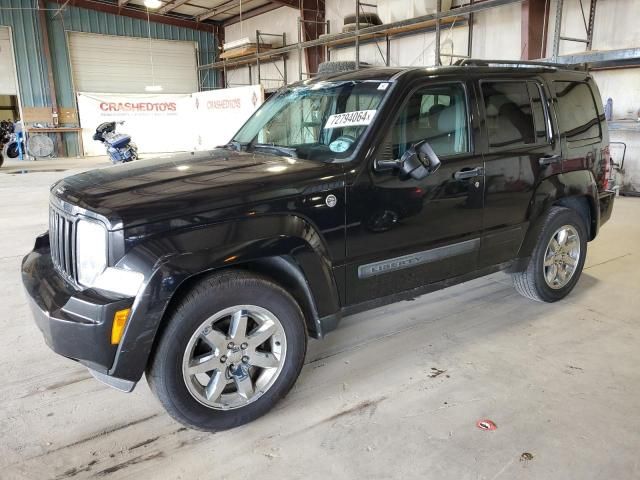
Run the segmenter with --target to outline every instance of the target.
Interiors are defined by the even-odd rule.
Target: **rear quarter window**
[[[554,81],[553,84],[555,89],[556,99],[556,108],[558,117],[560,134],[566,138],[568,142],[587,140],[593,139],[596,140],[601,138],[600,120],[592,91],[588,84],[584,82],[570,81]]]

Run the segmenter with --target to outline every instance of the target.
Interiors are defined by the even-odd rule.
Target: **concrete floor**
[[[121,394],[93,380],[83,367],[53,354],[43,342],[24,301],[19,276],[20,259],[31,247],[34,236],[46,229],[48,185],[66,173],[47,171],[5,176],[8,166],[0,170],[1,235],[0,239],[0,479],[125,478],[170,479],[415,478],[454,479],[640,479],[640,347],[640,199],[618,198],[612,219],[589,247],[587,266],[576,289],[566,300],[552,305],[532,302],[515,293],[506,274],[497,274],[402,303],[350,317],[323,342],[311,341],[307,363],[293,391],[266,417],[236,430],[210,435],[184,429],[165,414],[143,380],[131,395]],[[491,418],[499,427],[494,432],[477,429],[477,419]]]

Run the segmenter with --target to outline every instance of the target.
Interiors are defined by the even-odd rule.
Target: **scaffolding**
[[[442,0],[436,0],[436,12],[395,22],[361,28],[360,16],[364,13],[363,7],[377,7],[377,5],[358,0],[354,0],[356,7],[356,27],[354,31],[331,33],[329,20],[318,22],[298,18],[297,29],[297,43],[286,44],[286,36],[282,33],[283,43],[281,47],[263,51],[258,50],[253,54],[230,60],[223,60],[200,66],[200,70],[224,70],[226,80],[226,70],[248,65],[250,69],[250,82],[254,80],[252,76],[252,66],[257,65],[257,83],[267,80],[281,82],[285,86],[288,80],[286,66],[286,60],[289,54],[296,54],[298,61],[298,80],[315,75],[316,71],[305,73],[303,69],[303,61],[304,51],[309,48],[322,46],[325,50],[325,59],[330,60],[332,49],[346,46],[354,47],[355,67],[361,67],[360,50],[363,44],[370,41],[375,42],[386,66],[390,66],[391,49],[390,44],[392,39],[409,34],[428,31],[435,31],[435,52],[434,65],[442,65],[442,57],[454,60],[462,60],[472,57],[474,14],[481,11],[523,2],[523,0],[471,0],[466,4],[446,11],[442,11]],[[552,57],[543,60],[564,64],[583,63],[590,67],[614,65],[640,65],[640,49],[636,48],[601,52],[592,51],[593,37],[597,0],[578,0],[585,29],[585,38],[569,37],[561,34],[564,0],[557,0]],[[441,32],[443,25],[453,26],[463,24],[468,25],[467,55],[441,52]],[[281,60],[284,60],[284,68],[278,79],[266,79],[261,77],[260,64]],[[303,35],[305,22],[320,23],[324,24],[326,34],[311,40],[304,40]],[[579,54],[560,55],[560,46],[563,41],[585,43],[586,51]],[[381,39],[386,44],[386,51],[383,55],[378,43]],[[588,17],[585,11],[585,1],[589,1]],[[257,32],[259,46],[260,35],[273,35]]]
[[[585,14],[585,9],[583,0],[579,0],[580,10],[584,25],[586,38],[581,38],[562,36],[561,31],[564,4],[564,0],[557,0],[555,24],[553,40],[553,52],[552,57],[554,61],[558,61],[561,41],[585,43],[587,52],[591,50],[593,38],[593,33],[597,0],[589,0],[589,13],[588,20]]]
[[[481,2],[471,0],[469,4],[445,11],[441,9],[442,0],[437,0],[436,12],[404,20],[364,28],[360,28],[360,14],[363,6],[372,6],[370,4],[356,0],[356,30],[351,32],[330,33],[330,20],[323,21],[327,33],[320,38],[309,40],[303,40],[303,23],[312,21],[298,18],[298,38],[296,43],[287,44],[285,34],[276,34],[284,39],[281,47],[263,51],[257,49],[255,53],[238,58],[222,60],[199,66],[199,70],[218,70],[224,72],[224,86],[228,86],[226,79],[227,70],[248,66],[250,70],[250,81],[254,81],[252,73],[253,66],[256,66],[257,74],[256,83],[269,80],[281,82],[284,86],[288,80],[286,68],[286,60],[289,54],[297,54],[298,64],[298,80],[302,80],[304,76],[313,76],[315,72],[303,72],[303,58],[305,49],[320,46],[325,48],[326,58],[330,59],[330,49],[335,46],[351,44],[355,46],[356,66],[360,64],[360,48],[363,40],[384,39],[386,46],[385,64],[390,65],[390,42],[394,37],[411,32],[436,30],[436,66],[441,64],[440,57],[466,58],[471,56],[473,28],[473,13],[515,3],[520,3],[524,0],[485,0]],[[440,31],[443,23],[450,25],[460,21],[463,18],[469,26],[468,55],[440,54]],[[285,66],[278,79],[268,79],[261,77],[260,64],[276,62],[283,59]],[[259,32],[261,36],[276,35]],[[260,45],[259,37],[256,44]]]

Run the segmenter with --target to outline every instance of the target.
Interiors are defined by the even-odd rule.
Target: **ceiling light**
[[[144,0],[144,5],[149,9],[157,9],[161,7],[162,6],[162,2],[159,0]]]
[[[160,85],[149,85],[145,86],[145,91],[150,92],[161,92],[163,89],[164,88]]]

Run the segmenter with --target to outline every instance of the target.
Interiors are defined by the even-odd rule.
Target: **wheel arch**
[[[574,210],[582,217],[588,230],[588,240],[592,240],[596,237],[599,226],[599,212],[597,201],[598,190],[592,172],[585,170],[564,173],[547,178],[541,182],[533,193],[528,216],[529,225],[518,254],[516,263],[511,270],[518,271],[525,268],[532,253],[550,208],[560,206]]]
[[[303,311],[308,332],[312,337],[321,337],[324,333],[321,319],[337,317],[341,307],[338,289],[328,255],[320,236],[310,224],[300,217],[265,219],[254,219],[216,225],[184,233],[179,232],[141,244],[127,254],[118,267],[135,269],[143,263],[151,266],[142,290],[138,295],[109,375],[137,381],[143,373],[154,345],[180,299],[199,281],[206,276],[231,269],[240,269],[268,277],[291,293]],[[168,244],[173,250],[170,255],[165,255]],[[216,240],[210,243],[202,241],[203,237]]]
[[[180,284],[172,295],[170,299],[156,334],[156,339],[160,337],[163,329],[166,325],[170,316],[180,302],[195,286],[209,277],[231,271],[241,271],[267,278],[285,289],[296,301],[304,314],[305,324],[308,335],[317,338],[322,338],[325,333],[323,329],[315,299],[304,273],[301,268],[290,255],[281,255],[258,258],[245,262],[203,270],[188,277]]]
[[[558,198],[551,206],[560,206],[574,210],[578,212],[583,220],[588,230],[588,241],[594,240],[597,229],[596,220],[597,222],[597,208],[595,204],[595,200],[589,195],[579,195],[575,196]]]

